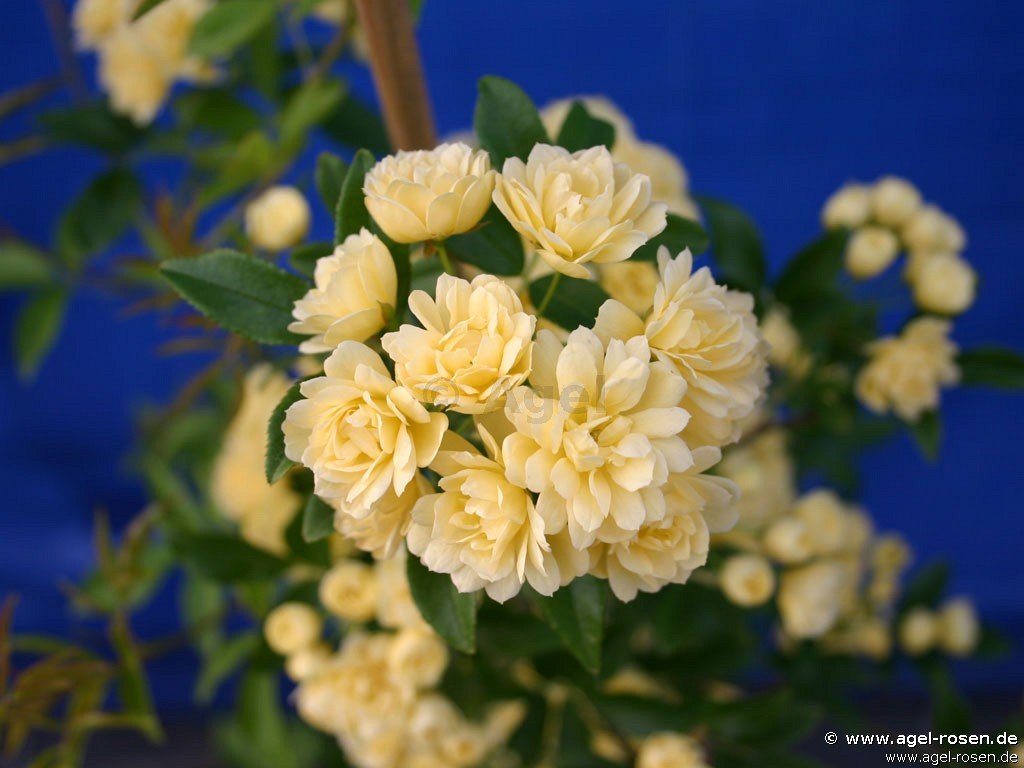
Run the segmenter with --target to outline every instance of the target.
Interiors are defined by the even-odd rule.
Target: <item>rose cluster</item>
[[[482,590],[502,602],[528,584],[545,596],[587,572],[607,580],[620,600],[683,581],[706,561],[710,536],[732,527],[736,487],[709,472],[760,399],[767,381],[765,355],[750,296],[718,286],[707,268],[694,269],[690,252],[659,251],[647,301],[629,304],[606,299],[592,327],[559,328],[543,311],[560,279],[600,280],[599,269],[625,263],[666,225],[666,205],[655,199],[650,176],[635,172],[602,145],[578,151],[537,143],[524,159],[509,157],[498,174],[486,152],[452,142],[428,151],[401,152],[380,161],[365,174],[363,194],[371,225],[350,235],[315,265],[315,286],[295,304],[292,332],[305,336],[301,351],[326,355],[322,375],[301,383],[301,399],[288,409],[283,427],[286,456],[312,470],[317,495],[337,510],[336,527],[379,558],[392,555],[403,542],[431,571],[449,574],[460,591]],[[498,214],[520,235],[532,262],[551,271],[548,294],[534,303],[519,278],[482,273],[449,254],[447,239],[488,225]],[[414,263],[436,256],[445,270],[431,284],[401,296],[393,250],[414,244]]]

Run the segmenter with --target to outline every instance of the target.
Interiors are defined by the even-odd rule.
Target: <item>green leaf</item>
[[[45,254],[29,244],[14,240],[0,242],[0,291],[15,290],[45,286],[52,282],[54,278],[53,270]]]
[[[572,105],[560,129],[555,143],[572,152],[602,145],[611,150],[615,142],[616,136],[616,128],[610,123],[591,115],[582,102],[577,100]]]
[[[552,298],[548,303],[543,315],[561,327],[571,331],[580,326],[592,326],[602,305],[610,296],[596,283],[592,281],[567,277],[563,275],[555,288]],[[540,306],[550,286],[552,280],[556,279],[556,275],[548,275],[530,283],[529,290],[531,301],[535,307]]]
[[[762,749],[769,749],[795,743],[808,734],[820,720],[821,713],[816,705],[797,699],[788,689],[773,693],[763,694],[717,705],[708,714],[708,724],[713,734],[724,743],[747,745]]]
[[[830,292],[833,288],[836,278],[843,266],[843,258],[848,234],[845,229],[836,229],[828,232],[798,252],[782,271],[775,285],[775,297],[786,305],[794,305],[807,297]]]
[[[934,608],[941,599],[946,590],[950,576],[950,569],[947,563],[939,561],[931,563],[919,569],[913,577],[907,584],[900,602],[900,610],[901,614],[914,607],[921,607]]]
[[[936,657],[921,660],[920,665],[928,681],[932,700],[933,730],[944,733],[968,734],[972,729],[972,718],[969,704],[958,690],[946,660]]]
[[[372,220],[366,208],[363,187],[365,175],[376,164],[373,156],[367,149],[360,149],[353,158],[342,184],[336,210],[335,243],[340,244],[350,235],[358,233],[362,227],[369,228]]]
[[[309,540],[304,536],[305,514],[305,503],[296,513],[285,530],[284,538],[293,559],[322,568],[330,567],[332,560],[328,542],[323,538],[316,540]]]
[[[723,201],[701,196],[698,200],[710,230],[715,264],[724,282],[733,288],[757,294],[764,282],[766,270],[766,264],[761,240],[755,225],[749,217],[737,207]]]
[[[25,380],[34,377],[47,353],[51,350],[58,336],[67,308],[67,295],[62,289],[54,288],[37,293],[21,308],[16,321],[14,332],[14,351],[19,373]]]
[[[197,571],[214,580],[226,582],[246,581],[273,578],[282,572],[288,565],[286,561],[251,545],[235,535],[216,533],[203,534],[177,533],[172,540],[173,547],[183,561],[195,567]]]
[[[668,248],[670,256],[673,258],[688,247],[694,257],[706,252],[709,242],[708,235],[700,223],[669,212],[665,229],[633,253],[632,259],[655,261],[660,247],[664,246]]]
[[[327,242],[315,242],[296,247],[289,256],[289,262],[296,271],[309,278],[314,276],[316,264],[319,259],[331,254],[335,247],[333,243]]]
[[[936,409],[925,413],[915,422],[910,425],[910,431],[919,449],[926,459],[933,461],[937,458],[940,449],[942,436],[942,424],[940,414]]]
[[[292,405],[302,399],[301,388],[302,380],[293,384],[275,408],[268,422],[265,461],[265,475],[268,483],[273,484],[279,480],[296,464],[285,456],[284,435],[282,429],[287,409]]]
[[[221,0],[200,18],[193,31],[189,44],[189,53],[202,58],[215,58],[226,57],[251,39],[273,21],[276,5],[270,0]]]
[[[340,106],[323,126],[323,130],[336,141],[351,148],[366,148],[375,156],[390,154],[391,148],[385,127],[377,112],[361,101],[351,93],[347,93]]]
[[[519,157],[525,159],[535,144],[548,142],[549,140],[535,105],[522,89],[510,81],[496,76],[488,76],[480,79],[478,86],[478,97],[474,114],[474,128],[482,147],[489,152],[494,166],[499,168],[507,157]]]
[[[176,98],[174,108],[180,122],[190,128],[203,130],[234,140],[239,140],[261,127],[263,121],[259,113],[226,88],[212,88],[187,91]]]
[[[641,737],[663,731],[687,732],[698,723],[689,707],[667,705],[664,701],[634,696],[613,696],[600,694],[593,697],[593,703],[601,713],[618,731]]]
[[[138,20],[164,2],[166,0],[142,0],[132,16],[132,20],[134,21]]]
[[[112,243],[134,222],[142,206],[142,187],[136,176],[127,169],[114,169],[94,179],[64,213],[58,226],[57,241],[57,253],[69,264],[79,264],[87,256],[94,255]]]
[[[225,589],[219,584],[186,571],[179,593],[179,609],[189,633],[201,654],[206,654],[214,650],[220,643],[222,639],[224,620],[227,615],[227,599]]]
[[[347,163],[338,156],[328,152],[321,152],[317,159],[315,174],[315,182],[317,190],[325,207],[332,215],[336,212],[341,191],[348,168]]]
[[[430,571],[411,553],[407,557],[407,575],[412,596],[423,618],[453,647],[465,653],[474,653],[476,642],[476,595],[472,593],[459,593],[449,575]]]
[[[550,598],[531,593],[533,603],[541,616],[554,631],[569,651],[578,659],[585,669],[595,675],[600,672],[605,610],[607,599],[607,583],[590,576],[575,578],[569,585],[559,588]]]
[[[276,161],[276,151],[268,136],[260,131],[252,131],[239,141],[234,141],[218,149],[217,158],[216,180],[201,192],[199,202],[203,207],[223,197],[231,194],[267,176],[273,168]]]
[[[450,238],[445,242],[449,252],[459,261],[473,265],[488,273],[499,275],[517,275],[522,272],[524,264],[524,251],[521,237],[493,205],[484,216],[479,227],[471,231]]]
[[[329,80],[317,78],[309,81],[300,87],[289,99],[281,115],[280,131],[282,143],[287,147],[301,146],[305,140],[309,130],[325,121],[340,104],[344,95],[345,89],[342,83],[334,78]]]
[[[236,635],[217,647],[205,657],[200,674],[196,682],[195,699],[199,704],[209,704],[223,682],[233,673],[241,668],[260,646],[261,637],[254,631],[246,631]]]
[[[333,508],[314,494],[310,494],[306,501],[303,511],[302,534],[306,541],[311,542],[318,541],[325,538],[334,532],[334,521],[335,513]]]
[[[1024,390],[1024,356],[1012,349],[995,346],[985,346],[961,352],[957,360],[961,373],[961,384],[969,386],[982,386],[1008,390]]]
[[[139,142],[147,131],[135,125],[130,119],[112,112],[105,99],[76,106],[57,109],[41,115],[40,122],[46,136],[55,143],[75,144],[88,147],[102,152],[113,153],[123,152]]]
[[[303,280],[259,259],[229,249],[221,249],[193,258],[174,259],[163,263],[161,273],[188,302],[201,312],[229,330],[259,342],[269,344],[296,344],[300,338],[287,330],[294,303],[306,293],[308,286]]]

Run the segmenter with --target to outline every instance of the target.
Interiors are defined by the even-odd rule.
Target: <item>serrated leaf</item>
[[[937,458],[941,447],[942,431],[941,417],[937,409],[922,414],[917,421],[910,424],[910,431],[919,449],[926,459],[933,461]]]
[[[679,253],[688,248],[693,256],[698,256],[707,250],[709,243],[708,234],[700,223],[669,212],[665,229],[638,249],[631,258],[651,261],[655,261],[660,247],[664,246],[668,248],[670,257],[676,257]]]
[[[1009,390],[1024,390],[1024,355],[1009,348],[994,346],[985,346],[961,352],[957,359],[961,374],[961,384],[969,386],[983,386]]]
[[[614,145],[616,137],[616,129],[611,123],[591,115],[582,101],[576,100],[572,105],[558,133],[556,144],[572,152],[602,145],[611,150]]]
[[[46,254],[34,247],[21,241],[11,240],[0,243],[0,291],[21,289],[45,286],[52,282],[54,277],[52,268]]]
[[[739,208],[723,201],[702,196],[698,200],[710,230],[714,262],[723,281],[732,288],[750,292],[756,296],[764,282],[766,271],[766,263],[760,236],[752,220]]]
[[[203,534],[178,533],[173,536],[172,544],[181,559],[209,578],[223,582],[237,582],[273,578],[282,572],[288,565],[287,561],[249,544],[235,535],[215,533]]]
[[[310,494],[306,501],[303,510],[302,534],[306,541],[312,542],[321,540],[334,533],[334,521],[335,513],[333,508],[314,494]]]
[[[280,131],[282,143],[286,146],[298,146],[303,143],[309,130],[326,120],[340,104],[344,95],[345,89],[342,83],[335,79],[312,79],[300,87],[289,99],[281,115]]]
[[[535,144],[550,141],[535,105],[522,89],[510,81],[497,76],[487,76],[480,79],[478,86],[478,97],[474,114],[474,127],[481,146],[489,152],[493,165],[498,169],[507,157],[519,157],[525,159]]]
[[[363,187],[365,176],[375,163],[373,156],[368,150],[360,149],[353,158],[342,184],[335,214],[335,243],[340,244],[348,236],[359,232],[361,228],[369,228],[372,220],[366,208]]]
[[[287,409],[292,405],[302,399],[301,389],[302,381],[298,381],[293,384],[277,405],[272,413],[268,423],[265,459],[265,476],[268,483],[273,484],[280,480],[295,464],[285,454],[284,435],[282,429]]]
[[[161,273],[176,290],[195,308],[227,329],[259,342],[269,344],[296,344],[301,339],[287,330],[294,303],[306,293],[308,286],[303,280],[261,260],[236,251],[222,249],[194,258],[175,259],[162,263]]]
[[[478,228],[450,238],[446,241],[447,250],[459,261],[475,266],[488,273],[498,275],[517,275],[522,272],[524,264],[524,250],[520,236],[496,208],[492,206],[484,216]]]
[[[225,57],[250,40],[273,21],[276,5],[270,0],[221,0],[199,19],[192,33],[189,43],[189,53],[198,57],[207,59]]]
[[[569,585],[559,588],[550,598],[531,593],[533,603],[542,617],[554,631],[568,650],[578,659],[585,669],[595,675],[600,672],[605,610],[607,599],[607,583],[590,576],[584,576],[573,580]]]
[[[459,593],[449,575],[429,571],[416,556],[409,554],[407,558],[407,575],[412,596],[423,618],[453,647],[465,653],[474,653],[476,641],[476,595],[472,593]]]
[[[134,222],[142,206],[143,199],[142,187],[135,174],[126,169],[113,169],[94,179],[64,213],[58,226],[56,249],[59,256],[66,262],[76,266],[87,256],[94,255],[112,243]]]
[[[542,315],[561,327],[571,331],[581,326],[591,327],[596,319],[600,307],[610,296],[596,283],[592,281],[567,277],[562,275]],[[531,301],[535,307],[540,307],[556,275],[548,275],[530,283],[529,290]]]
[[[843,266],[843,258],[848,234],[845,229],[836,229],[828,232],[799,251],[782,271],[775,285],[775,297],[786,305],[794,305],[810,296],[830,293],[833,287],[836,279]]]
[[[315,174],[315,182],[318,193],[324,205],[332,215],[336,212],[341,191],[348,168],[347,163],[341,158],[329,152],[321,152],[317,159]]]
[[[14,328],[14,351],[19,373],[25,380],[34,377],[46,355],[54,345],[59,334],[67,308],[67,295],[62,289],[54,288],[38,293],[29,299],[19,312]]]

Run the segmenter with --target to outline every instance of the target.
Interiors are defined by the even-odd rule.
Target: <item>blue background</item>
[[[858,0],[854,2],[592,2],[427,0],[419,36],[441,133],[466,127],[471,119],[477,76],[493,72],[516,80],[540,103],[571,94],[604,92],[633,117],[640,137],[664,143],[684,158],[694,190],[728,198],[748,210],[759,223],[775,269],[818,232],[818,213],[824,198],[843,181],[896,173],[914,180],[926,196],[961,219],[969,235],[968,257],[982,274],[980,300],[956,325],[955,337],[964,347],[993,340],[1023,349],[1021,260],[1024,256],[1024,137],[1024,57],[1020,50],[1024,5],[995,0],[962,2]],[[68,631],[69,621],[56,581],[81,574],[89,566],[92,511],[101,507],[125,521],[144,501],[125,464],[133,440],[132,413],[145,401],[165,401],[202,361],[195,357],[158,357],[153,350],[167,335],[153,316],[125,317],[122,307],[92,293],[75,299],[62,338],[35,385],[18,383],[6,352],[0,357],[0,591],[22,595],[16,624],[20,629]],[[956,565],[954,590],[974,595],[986,617],[1024,640],[1024,526],[1020,436],[1024,397],[960,389],[945,397],[946,439],[939,462],[927,465],[903,438],[866,458],[863,500],[882,528],[902,531],[922,558],[946,556]],[[100,167],[96,157],[64,150],[0,168],[0,228],[45,244],[55,215]],[[0,91],[58,73],[40,2],[15,0],[0,31]],[[161,633],[173,624],[171,604],[148,612],[141,633]],[[18,301],[0,295],[0,323],[7,337]],[[997,673],[1003,682],[1024,683],[1024,664],[1008,664]],[[355,89],[371,97],[368,74],[352,67]],[[15,137],[17,124],[0,125],[0,141]],[[995,669],[975,680],[995,680]]]

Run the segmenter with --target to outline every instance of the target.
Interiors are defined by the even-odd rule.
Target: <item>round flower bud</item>
[[[377,586],[375,572],[371,566],[355,561],[342,561],[330,569],[321,579],[319,587],[319,598],[324,607],[334,615],[351,622],[367,622],[375,616],[377,605]]]
[[[672,732],[659,732],[647,736],[641,743],[637,753],[636,768],[708,768],[698,742],[693,738]]]
[[[900,642],[905,651],[910,655],[915,656],[921,655],[929,651],[934,647],[938,637],[939,626],[936,615],[930,610],[919,607],[913,609],[907,613],[902,622],[899,629]]]
[[[804,521],[788,515],[771,524],[765,532],[763,540],[764,551],[771,557],[782,564],[794,564],[806,561],[814,553],[814,539],[810,530]]]
[[[976,649],[980,636],[980,628],[976,611],[972,603],[963,597],[949,601],[940,609],[938,620],[938,643],[942,650],[953,656],[968,656]]]
[[[313,337],[299,344],[300,351],[308,354],[333,351],[344,340],[364,341],[384,329],[396,303],[397,278],[393,259],[388,249],[378,237],[364,228],[359,233],[348,236],[331,254],[317,260],[314,273],[315,287],[295,303],[292,315],[296,320],[287,327],[291,332]]]
[[[782,575],[778,594],[778,604],[785,632],[792,638],[801,639],[819,637],[832,628],[838,617],[840,598],[846,582],[846,572],[840,564],[832,561],[820,561],[787,572]]]
[[[957,253],[963,250],[966,244],[966,237],[961,227],[957,221],[934,205],[925,205],[918,210],[906,221],[901,230],[901,237],[908,250],[927,252],[952,252]]]
[[[882,619],[873,617],[860,622],[854,629],[851,639],[858,652],[869,658],[879,661],[886,659],[890,655],[892,648],[892,637],[888,624]]]
[[[635,174],[624,164],[615,162],[606,147],[598,146],[572,153],[561,147],[536,144],[525,162],[513,157],[506,160],[492,197],[502,214],[551,268],[572,277],[587,278],[591,275],[584,265],[590,261],[599,264],[623,261],[666,226],[666,205],[652,202],[651,180],[647,175]]]
[[[303,648],[288,656],[285,662],[285,670],[290,679],[297,683],[312,677],[320,672],[331,658],[331,652],[327,645],[322,643],[317,643]]]
[[[438,277],[434,300],[425,291],[414,291],[409,298],[409,307],[423,327],[407,324],[382,338],[382,346],[394,361],[397,379],[421,401],[450,408],[461,413],[482,413],[503,407],[508,391],[524,383],[531,370],[535,317],[524,311],[520,298],[510,286],[493,275],[479,275],[471,282],[446,274]]]
[[[418,689],[430,688],[436,685],[446,669],[448,662],[447,646],[434,632],[426,628],[408,628],[400,631],[394,638],[388,654],[388,666],[391,676],[396,683],[409,684]]]
[[[899,253],[899,240],[890,229],[874,226],[866,226],[856,230],[849,239],[845,256],[846,269],[857,279],[867,279],[878,275],[890,266]]]
[[[969,264],[961,257],[951,254],[937,254],[926,258],[914,271],[912,279],[912,290],[915,303],[922,309],[931,312],[948,315],[960,314],[970,307],[975,297],[976,274]]]
[[[859,184],[846,184],[831,195],[826,202],[821,214],[822,223],[825,228],[832,229],[843,227],[851,229],[862,225],[868,220],[871,210],[871,191],[867,185]]]
[[[264,633],[268,646],[278,654],[287,656],[309,647],[319,640],[322,627],[321,616],[309,605],[297,602],[280,604],[270,612],[264,621]]]
[[[914,185],[907,181],[897,177],[889,176],[883,178],[876,182],[871,192],[871,201],[873,217],[881,224],[894,227],[902,226],[921,206],[921,195]]]
[[[245,232],[255,246],[270,251],[282,251],[300,243],[309,231],[311,213],[307,201],[297,188],[289,186],[274,186],[263,192],[246,207],[244,214]]]
[[[366,206],[374,220],[393,241],[400,243],[411,243],[429,240],[442,240],[452,235],[465,232],[477,225],[489,207],[495,180],[488,153],[482,150],[474,150],[464,143],[441,144],[434,150],[402,151],[382,159],[365,175],[364,188]]]
[[[730,601],[742,607],[752,607],[764,604],[773,595],[775,584],[775,573],[768,561],[759,555],[748,554],[732,556],[725,563],[719,575],[719,581],[723,592]]]

